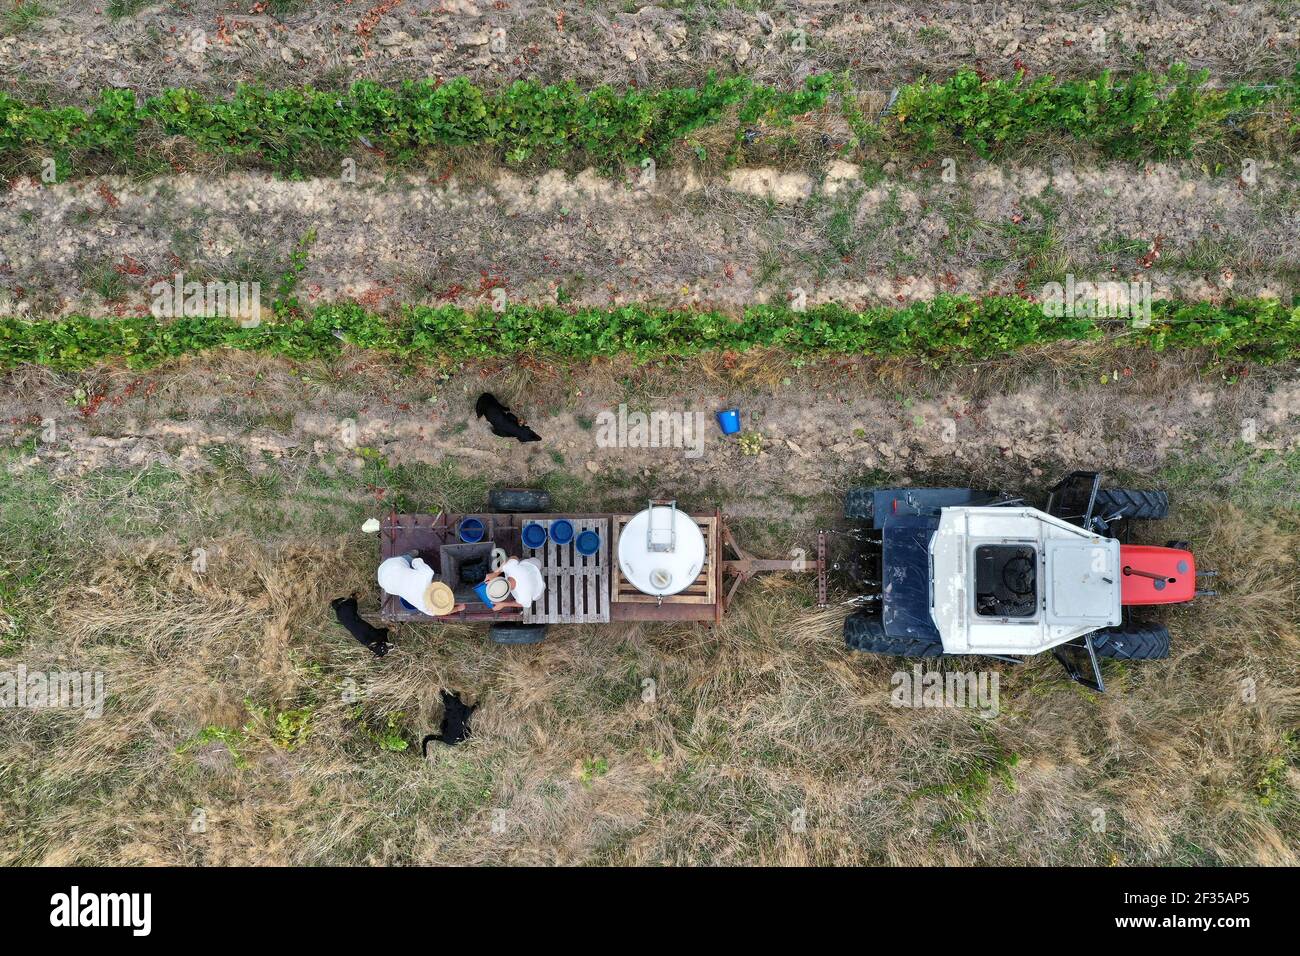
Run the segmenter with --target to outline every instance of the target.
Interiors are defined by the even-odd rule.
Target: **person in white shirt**
[[[439,616],[464,610],[465,604],[455,604],[451,589],[445,583],[434,581],[435,573],[416,552],[387,559],[380,564],[377,571],[378,584],[387,593],[397,595],[422,613],[432,616]]]
[[[487,575],[486,581],[504,575],[510,587],[513,600],[495,604],[493,609],[528,608],[541,596],[545,589],[545,584],[541,570],[541,562],[536,558],[520,559],[516,557],[509,557],[499,570]]]

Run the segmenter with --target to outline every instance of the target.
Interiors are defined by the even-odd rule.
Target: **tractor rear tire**
[[[943,654],[942,642],[936,640],[932,641],[893,637],[886,635],[882,620],[864,611],[857,611],[845,618],[843,634],[847,649],[890,656],[907,657],[937,657]]]
[[[1090,634],[1094,650],[1098,657],[1123,660],[1151,660],[1168,658],[1170,653],[1170,634],[1163,625],[1131,622],[1127,624],[1101,629]]]
[[[548,513],[551,507],[549,493],[543,490],[527,489],[492,489],[489,494],[489,511],[496,513],[516,513],[533,514]]]
[[[1118,513],[1118,517],[1127,520],[1160,520],[1166,518],[1168,513],[1168,493],[1161,491],[1150,491],[1115,488],[1104,488],[1097,491],[1093,515],[1108,519]]]
[[[869,521],[873,519],[873,489],[862,487],[849,489],[845,497],[844,510],[846,519],[855,520],[864,520]]]
[[[489,638],[495,643],[505,645],[523,645],[539,643],[545,639],[548,625],[544,624],[503,623],[490,625]]]

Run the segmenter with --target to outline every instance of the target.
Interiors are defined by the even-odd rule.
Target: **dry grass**
[[[843,610],[815,611],[806,584],[776,577],[754,584],[717,632],[681,626],[570,627],[536,648],[499,648],[468,628],[402,630],[394,654],[376,661],[327,620],[327,597],[367,585],[368,559],[339,541],[317,540],[286,547],[239,537],[219,542],[206,575],[191,572],[188,551],[156,546],[104,554],[83,580],[65,581],[54,593],[48,630],[24,654],[30,668],[68,662],[106,672],[111,699],[103,720],[26,712],[9,714],[0,744],[5,863],[770,863],[1296,863],[1295,729],[1300,712],[1300,594],[1294,573],[1300,538],[1294,519],[1228,512],[1199,515],[1204,560],[1225,570],[1223,597],[1179,613],[1175,656],[1170,662],[1108,667],[1111,694],[1096,697],[1060,680],[1050,660],[1014,669],[1001,665],[1001,714],[988,722],[962,710],[896,710],[887,698],[897,661],[844,654],[837,634]],[[389,752],[376,743],[390,714],[411,742],[436,725],[440,687],[456,687],[481,703],[472,740],[455,750]],[[290,750],[254,712],[260,705],[274,714],[306,706],[311,713],[308,737]],[[176,753],[209,726],[238,731],[236,743],[213,741]],[[360,721],[342,692],[349,680],[365,691]],[[207,812],[206,833],[188,830],[196,806]],[[641,699],[646,678],[655,681],[655,702]],[[1098,809],[1107,815],[1104,834],[1091,830]],[[1266,776],[1282,795],[1263,803]],[[1246,679],[1254,681],[1255,701],[1242,699]]]

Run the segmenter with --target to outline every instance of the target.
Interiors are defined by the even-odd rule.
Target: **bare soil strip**
[[[731,307],[783,299],[801,287],[811,303],[886,304],[933,297],[937,292],[1038,294],[1047,281],[1146,280],[1154,297],[1218,300],[1228,296],[1289,296],[1297,289],[1293,250],[1300,241],[1300,194],[1293,164],[1262,164],[1253,184],[1177,164],[1031,167],[971,163],[954,166],[956,182],[945,182],[938,163],[866,171],[837,160],[822,172],[743,168],[721,178],[662,171],[653,183],[555,171],[531,178],[493,167],[463,170],[438,183],[426,177],[361,174],[357,183],[326,179],[293,182],[258,173],[234,173],[214,178],[184,175],[142,183],[111,177],[42,188],[25,181],[0,196],[0,286],[7,312],[41,316],[75,312],[130,314],[149,310],[152,285],[182,272],[191,280],[260,281],[266,300],[296,245],[313,228],[317,233],[299,287],[304,302],[359,300],[372,307],[409,302],[474,305],[502,287],[512,301],[602,306],[632,302]]]
[[[25,452],[14,466],[74,475],[105,468],[139,470],[157,464],[183,471],[207,468],[206,454],[217,445],[237,449],[255,471],[271,467],[319,467],[342,474],[358,473],[370,456],[393,465],[451,465],[493,475],[501,482],[534,483],[553,473],[605,477],[610,485],[651,481],[659,490],[722,488],[744,513],[765,509],[764,500],[797,487],[800,495],[834,494],[855,477],[875,470],[902,475],[978,475],[1009,484],[1050,482],[1057,471],[1082,464],[1152,477],[1204,447],[1224,455],[1248,434],[1247,456],[1284,457],[1300,448],[1300,382],[1293,367],[1238,371],[1229,385],[1223,372],[1201,372],[1188,359],[1080,346],[1052,349],[1050,365],[1041,356],[958,368],[926,381],[909,365],[878,366],[854,359],[792,364],[774,355],[718,356],[639,367],[628,361],[552,366],[534,362],[474,365],[452,374],[431,369],[397,371],[361,355],[327,366],[313,363],[296,372],[282,361],[232,354],[197,357],[149,374],[103,368],[80,376],[35,369],[15,371],[0,407],[0,438]],[[659,408],[704,415],[700,455],[683,448],[605,448],[594,423],[622,404],[632,411]],[[521,446],[498,439],[472,420],[472,405],[485,383],[544,436],[545,442]],[[712,413],[743,400],[746,421],[764,437],[763,454],[751,460],[712,426]],[[355,424],[355,443],[345,448],[337,443],[347,421]],[[1295,502],[1297,489],[1270,494],[1279,503]],[[41,428],[52,428],[56,440],[41,440]]]
[[[1290,71],[1296,54],[1297,16],[1288,4],[1253,1],[1212,8],[1198,2],[1034,3],[944,2],[919,7],[900,4],[797,0],[755,9],[746,3],[594,3],[560,6],[527,0],[409,0],[363,3],[234,3],[218,0],[136,6],[138,13],[115,18],[103,12],[110,6],[61,0],[40,5],[53,12],[0,41],[0,82],[12,89],[40,89],[59,102],[84,102],[102,86],[128,86],[150,94],[175,86],[227,92],[241,81],[275,86],[308,82],[327,89],[363,76],[388,82],[413,77],[467,75],[480,84],[496,85],[523,78],[596,84],[654,86],[743,69],[765,82],[790,83],[818,70],[848,71],[859,85],[883,88],[972,65],[996,75],[1053,72],[1061,76],[1187,63],[1224,79],[1276,76]]]

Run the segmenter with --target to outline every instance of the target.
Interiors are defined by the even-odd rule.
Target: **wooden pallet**
[[[572,542],[561,547],[549,538],[540,549],[523,548],[522,558],[536,557],[541,561],[545,592],[531,607],[524,610],[521,620],[526,623],[607,623],[610,619],[608,566],[610,549],[608,520],[601,518],[567,518],[573,523],[575,539],[583,530],[594,530],[600,537],[600,547],[596,554],[588,557],[579,554]],[[533,519],[548,529],[553,521],[548,519]]]
[[[718,520],[716,516],[699,517],[689,516],[700,527],[705,543],[705,556],[699,575],[686,589],[673,595],[660,598],[641,592],[621,576],[617,559],[619,537],[624,527],[634,515],[617,515],[612,517],[613,527],[613,539],[611,544],[613,583],[613,601],[617,603],[684,604],[713,605],[717,600],[716,577],[712,563],[713,557],[718,551]],[[679,512],[679,517],[687,517]]]

